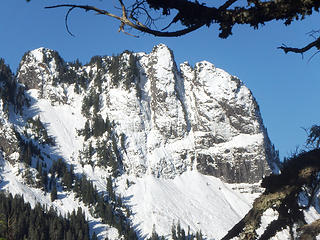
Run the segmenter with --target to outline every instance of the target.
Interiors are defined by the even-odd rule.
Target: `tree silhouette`
[[[52,184],[53,184],[51,192],[51,201],[55,201],[57,198],[57,192],[56,183],[54,179],[52,182]]]
[[[268,0],[264,1],[258,0],[248,0],[244,1],[236,0],[225,0],[220,3],[213,1],[168,0],[126,0],[118,0],[119,6],[112,9],[114,12],[120,11],[118,14],[112,13],[110,9],[101,9],[94,6],[71,4],[62,4],[45,7],[48,8],[59,8],[64,7],[68,8],[65,20],[68,32],[72,34],[69,30],[67,22],[70,12],[75,9],[82,9],[86,11],[90,11],[116,19],[120,22],[119,31],[129,34],[125,28],[133,29],[159,37],[176,37],[184,35],[194,31],[204,26],[210,27],[215,24],[219,25],[219,38],[226,38],[232,35],[232,30],[235,25],[249,25],[255,29],[265,24],[274,20],[281,20],[285,25],[289,25],[295,20],[302,20],[314,13],[319,11],[320,1],[316,0]],[[296,48],[288,47],[284,45],[278,48],[286,52],[303,53],[315,47],[320,50],[320,37],[316,37],[314,41],[301,48]],[[171,20],[166,26],[158,27],[155,24],[163,17]],[[180,30],[166,31],[171,28],[175,25]]]
[[[318,125],[313,125],[308,132],[308,135],[306,143],[307,145],[311,145],[316,148],[319,148],[320,144],[320,126]]]

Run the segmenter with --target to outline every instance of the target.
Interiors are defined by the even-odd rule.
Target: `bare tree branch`
[[[59,4],[61,5],[57,5],[45,7],[46,9],[57,8],[65,7],[69,8],[69,9],[67,13],[68,15],[72,10],[77,8],[82,9],[86,11],[92,11],[97,13],[98,14],[105,15],[116,19],[120,21],[121,22],[120,29],[121,30],[122,30],[124,25],[126,25],[135,29],[141,32],[152,34],[152,35],[160,37],[176,37],[181,36],[196,30],[203,26],[205,24],[197,24],[186,28],[181,30],[170,32],[164,32],[151,29],[146,26],[140,22],[139,21],[133,22],[129,19],[128,19],[126,15],[120,16],[116,15],[105,10],[100,9],[93,6],[86,5],[64,4]]]
[[[290,52],[297,53],[303,53],[309,50],[314,47],[316,47],[319,51],[320,49],[320,37],[318,38],[314,41],[302,48],[295,48],[283,46],[277,48],[280,49],[281,49],[286,53]]]
[[[222,5],[217,6],[207,6],[199,1],[183,0],[136,0],[132,5],[127,8],[123,0],[118,0],[121,7],[121,15],[117,15],[105,10],[97,8],[93,6],[72,4],[61,4],[45,8],[59,8],[64,7],[69,8],[65,20],[67,31],[72,35],[69,30],[67,22],[70,12],[77,8],[87,11],[92,11],[98,14],[111,17],[120,21],[119,30],[127,34],[132,35],[124,31],[126,26],[143,33],[147,33],[159,37],[176,37],[184,35],[196,30],[205,25],[208,27],[215,23],[219,25],[219,38],[226,38],[232,34],[232,29],[236,24],[241,25],[247,24],[256,29],[262,25],[273,20],[283,20],[285,25],[289,25],[293,20],[303,19],[307,16],[320,9],[320,0],[268,0],[264,1],[258,0],[249,0],[245,1],[231,0],[224,0]],[[285,53],[292,52],[301,54],[315,47],[320,51],[320,40],[318,37],[315,41],[302,48],[296,48],[288,47],[284,45],[280,47]],[[166,27],[159,28],[163,30],[158,30],[154,24],[155,20],[152,13],[159,10],[161,11],[160,16],[174,16]],[[179,24],[185,27],[180,30],[174,31],[165,31],[174,24]],[[145,20],[145,24],[141,23]]]

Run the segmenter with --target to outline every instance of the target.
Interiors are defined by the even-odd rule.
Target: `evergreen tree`
[[[181,227],[180,220],[178,220],[177,229],[177,236],[178,240],[181,240]]]
[[[120,136],[121,147],[125,152],[126,150],[125,143],[126,139],[126,135],[123,133],[121,133]]]
[[[106,125],[101,115],[99,114],[95,115],[95,116],[93,120],[93,135],[96,137],[102,136],[103,134],[106,130]]]
[[[176,228],[175,224],[173,222],[171,229],[171,235],[173,240],[177,240],[178,239],[177,235]]]
[[[100,108],[100,98],[99,94],[94,91],[92,96],[93,110],[93,115],[97,115],[98,112]]]
[[[7,195],[0,192],[0,239],[36,239],[43,240],[52,239],[56,240],[61,239],[72,239],[70,240],[78,239],[89,240],[89,226],[82,212],[79,213],[76,217],[68,215],[68,218],[63,218],[56,213],[52,207],[49,211],[44,211],[40,204],[36,204],[35,208],[32,210],[30,204],[24,202],[23,197],[17,195],[13,198],[11,194]],[[82,238],[79,238],[79,231],[81,234]]]
[[[86,95],[83,99],[82,104],[81,112],[84,116],[88,118],[90,115],[90,98],[87,96]]]
[[[196,238],[195,236],[196,240],[203,240],[203,236],[201,230],[196,232]]]
[[[41,179],[42,175],[42,164],[39,163],[39,160],[37,160],[36,168],[38,171],[37,176],[36,174],[37,179]]]
[[[98,238],[95,232],[93,232],[91,239],[92,240],[98,240]]]
[[[88,152],[88,157],[86,158],[91,159],[91,157],[92,157],[94,153],[94,149],[92,145],[92,142],[89,143]]]
[[[45,169],[42,173],[41,177],[41,181],[45,191],[49,190],[48,189],[47,184],[48,186],[48,174],[46,170]]]
[[[152,235],[151,236],[151,240],[159,240],[159,237],[156,231],[155,224],[153,224]]]
[[[65,186],[66,186],[68,190],[70,190],[72,186],[72,181],[73,183],[71,173],[69,171],[65,171],[63,175],[63,182]]]
[[[90,138],[92,134],[91,135],[91,130],[89,120],[87,120],[84,127],[83,131],[84,139],[85,141]]]
[[[115,193],[113,189],[113,184],[111,176],[109,176],[109,178],[107,180],[107,190],[109,197],[112,201],[115,201]]]
[[[26,163],[29,167],[31,165],[32,159],[32,151],[30,142],[26,143],[26,145],[25,143],[23,152],[22,157],[22,161]]]
[[[186,238],[185,230],[183,228],[181,231],[181,239],[183,240],[187,239]]]
[[[57,192],[56,183],[54,179],[52,182],[52,184],[51,197],[51,201],[55,201],[57,198]]]

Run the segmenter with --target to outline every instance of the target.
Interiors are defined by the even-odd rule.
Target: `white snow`
[[[282,230],[283,231],[277,232],[277,234],[273,237],[270,239],[272,240],[289,240],[293,239],[291,237],[289,228],[288,227]]]
[[[43,62],[43,50],[44,52],[45,48],[41,47],[39,48],[38,48],[34,50],[31,51],[30,54],[31,55],[34,57],[36,62]]]
[[[254,146],[254,145],[258,146],[262,144],[263,142],[263,137],[264,137],[262,133],[253,135],[245,134],[240,134],[232,138],[231,141],[226,141],[228,142],[218,144],[210,148],[209,150],[213,152],[221,152],[221,149],[241,148],[245,148],[249,146]]]
[[[82,148],[82,142],[79,138],[77,133],[77,129],[82,129],[85,122],[85,118],[81,114],[81,98],[76,98],[72,105],[62,105],[52,106],[51,102],[46,99],[42,99],[36,100],[32,106],[33,112],[37,112],[40,119],[43,123],[47,125],[48,134],[56,138],[57,147],[56,145],[57,153],[66,159],[70,159],[73,155],[77,156],[77,152]],[[38,96],[38,90],[28,90],[30,96],[36,99]]]
[[[271,208],[270,208],[265,211],[264,212],[261,218],[260,227],[256,230],[256,234],[257,232],[258,236],[261,236],[264,232],[265,230],[272,221],[278,219],[279,215],[279,213],[275,210]]]
[[[313,205],[312,205],[306,210],[304,210],[304,214],[307,224],[310,224],[316,220],[320,219],[320,189],[317,189],[319,190],[315,193],[315,197],[316,196],[314,200]],[[302,203],[306,204],[306,202],[309,200],[306,200]],[[307,197],[303,195],[305,194],[301,194],[305,198]],[[302,205],[304,204],[300,204]]]
[[[128,188],[126,188],[125,182],[127,178],[124,177],[119,183],[118,192],[127,199],[125,203],[132,207],[133,213],[132,219],[143,236],[150,234],[155,223],[157,233],[168,237],[171,233],[171,227],[172,223],[177,224],[179,220],[182,226],[186,231],[189,225],[192,232],[201,231],[205,234],[208,239],[218,239],[224,236],[230,228],[242,218],[248,211],[255,196],[253,193],[251,199],[231,189],[236,185],[225,184],[217,178],[209,176],[205,176],[195,171],[188,171],[173,179],[166,179],[156,178],[152,175],[146,175],[141,178],[135,178],[129,176],[130,181],[135,183]]]
[[[314,206],[311,206],[311,207],[304,211],[305,221],[306,219],[307,224],[309,224],[315,221],[316,220],[320,219],[320,212],[318,212]]]

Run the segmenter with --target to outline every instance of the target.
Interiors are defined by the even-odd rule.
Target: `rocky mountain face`
[[[94,57],[89,64],[83,66],[76,63],[67,65],[56,52],[42,47],[26,54],[21,62],[17,77],[18,81],[30,90],[35,89],[39,92],[38,98],[49,99],[52,104],[63,104],[72,105],[79,103],[74,100],[82,97],[82,113],[88,120],[88,126],[93,126],[95,116],[99,116],[112,122],[117,136],[113,140],[118,142],[119,152],[124,171],[140,176],[149,172],[157,176],[171,178],[190,169],[196,169],[201,173],[218,177],[228,182],[256,182],[273,169],[278,160],[276,152],[271,144],[263,124],[258,105],[249,89],[237,78],[205,61],[198,63],[193,67],[186,63],[181,64],[178,70],[170,48],[160,44],[150,54],[125,52],[115,57]],[[93,148],[97,150],[97,144],[92,137],[88,136]]]
[[[179,228],[190,229],[191,234],[202,233],[206,239],[222,238],[250,209],[253,199],[262,192],[256,184],[262,177],[278,170],[279,161],[278,154],[269,139],[260,114],[258,105],[249,89],[237,78],[205,61],[199,62],[192,67],[186,62],[177,67],[172,51],[161,43],[149,53],[134,53],[126,51],[117,56],[93,57],[88,64],[83,65],[77,61],[70,63],[65,62],[56,51],[40,48],[26,53],[23,57],[16,75],[0,59],[0,188],[15,194],[23,194],[24,200],[34,205],[38,203],[55,209],[64,216],[80,207],[90,223],[90,234],[97,233],[99,239],[146,239],[155,229],[168,240],[171,236],[171,225],[179,223]]]

